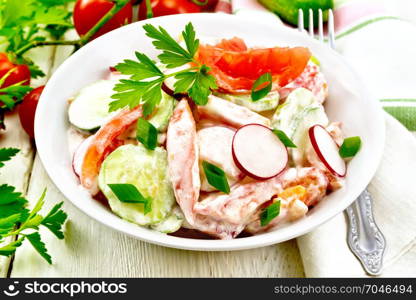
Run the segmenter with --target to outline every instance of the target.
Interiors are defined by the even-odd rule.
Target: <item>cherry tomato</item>
[[[75,28],[79,35],[85,35],[114,5],[114,4],[111,0],[77,0],[74,9],[73,16]],[[132,21],[132,6],[131,2],[127,2],[127,4],[112,18],[91,38],[94,39],[108,32],[118,28]]]
[[[202,7],[196,4],[189,0],[152,0],[151,3],[154,18],[155,17],[175,14],[190,13],[197,13],[202,11]],[[139,19],[141,20],[146,19],[147,8],[145,0],[140,4],[139,13]]]
[[[30,137],[34,139],[34,122],[35,114],[38,102],[41,94],[45,86],[41,86],[35,89],[34,89],[26,95],[23,99],[22,103],[19,105],[18,110],[20,121],[23,128]]]
[[[205,7],[210,10],[214,9],[218,3],[219,0],[208,0],[208,2]]]
[[[23,65],[15,64],[10,61],[8,57],[5,53],[0,53],[0,78],[7,74],[10,70],[15,69],[14,71],[10,73],[4,82],[0,87],[2,88],[24,81],[24,85],[30,85],[30,71],[27,65]]]

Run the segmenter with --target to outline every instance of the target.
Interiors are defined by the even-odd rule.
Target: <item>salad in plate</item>
[[[136,52],[136,60],[128,59],[109,69],[108,76],[83,88],[69,100],[68,116],[71,127],[69,131],[70,151],[73,156],[73,170],[82,186],[95,198],[106,203],[115,214],[128,221],[164,233],[188,237],[231,239],[273,230],[307,215],[308,211],[328,194],[342,187],[347,170],[346,160],[358,153],[361,142],[359,137],[344,138],[341,122],[329,122],[323,105],[328,95],[328,86],[317,59],[304,47],[248,48],[244,40],[237,37],[229,39],[204,38],[204,43],[198,39],[190,22],[177,40],[164,29],[147,24],[142,27],[160,53],[156,62],[143,53]]]

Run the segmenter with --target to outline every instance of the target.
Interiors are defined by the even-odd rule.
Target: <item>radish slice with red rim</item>
[[[88,149],[91,142],[93,136],[89,136],[89,137],[82,141],[78,147],[77,148],[73,156],[72,165],[73,170],[75,174],[79,177],[80,177],[82,166],[87,149]]]
[[[277,176],[285,169],[288,162],[288,153],[286,148],[279,138],[274,134],[270,128],[260,124],[247,124],[247,125],[240,127],[236,132],[233,138],[232,149],[233,158],[238,168],[247,175],[255,179],[264,180]]]
[[[335,141],[326,129],[320,125],[315,125],[309,128],[309,137],[312,145],[316,153],[319,158],[330,172],[337,176],[344,177],[346,174],[346,163],[342,158],[339,153],[339,147]]]

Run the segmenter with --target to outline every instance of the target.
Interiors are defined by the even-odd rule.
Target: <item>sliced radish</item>
[[[73,170],[75,174],[79,177],[80,177],[83,162],[85,154],[92,140],[92,136],[90,136],[83,141],[82,141],[76,150],[73,156],[72,165]]]
[[[339,154],[339,147],[332,137],[326,129],[320,125],[315,125],[309,128],[309,135],[311,143],[317,155],[329,171],[335,175],[342,177],[346,176],[346,166],[345,162]]]
[[[272,178],[280,174],[285,168],[288,162],[288,153],[286,148],[279,138],[274,134],[270,128],[260,124],[247,124],[237,130],[233,138],[232,149],[233,158],[238,168],[250,177],[261,180]]]

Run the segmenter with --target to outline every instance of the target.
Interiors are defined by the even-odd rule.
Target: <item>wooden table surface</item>
[[[45,210],[64,199],[64,210],[70,215],[65,227],[66,240],[58,240],[46,230],[42,230],[42,236],[53,259],[53,266],[46,263],[32,248],[26,240],[11,259],[0,256],[0,276],[5,277],[304,277],[303,266],[297,245],[295,240],[267,247],[250,250],[226,252],[204,252],[177,250],[154,245],[130,237],[115,231],[93,220],[71,204],[56,188],[44,169],[34,146],[20,126],[17,114],[9,114],[6,118],[7,131],[0,133],[0,147],[15,147],[21,149],[20,153],[2,168],[0,174],[0,184],[7,183],[14,186],[26,195],[32,204],[36,201],[46,186],[47,194],[45,201]],[[63,47],[45,47],[32,50],[30,54],[48,76],[43,79],[32,82],[34,87],[43,84],[70,53],[71,49]]]

